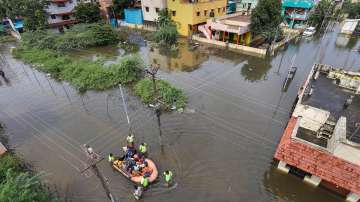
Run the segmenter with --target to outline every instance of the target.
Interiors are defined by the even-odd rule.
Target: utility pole
[[[103,160],[104,160],[104,157],[102,157],[98,154],[93,151],[93,148],[88,145],[85,144],[81,146],[82,150],[86,153],[87,159],[88,167],[81,171],[81,174],[90,169],[92,169],[95,174],[99,179],[105,191],[107,196],[111,202],[115,202],[115,200],[108,186],[107,181],[98,168],[97,165],[99,163]]]

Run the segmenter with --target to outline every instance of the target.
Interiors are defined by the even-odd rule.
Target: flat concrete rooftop
[[[327,76],[321,73],[318,79],[310,83],[313,87],[313,93],[310,97],[306,97],[302,100],[302,104],[307,105],[328,111],[337,120],[342,116],[346,117],[346,121],[347,125],[346,129],[347,131],[347,138],[353,142],[360,143],[360,129],[356,130],[359,126],[360,122],[360,96],[356,95],[352,92],[346,89],[340,87],[334,83],[336,81],[325,77]],[[354,95],[352,104],[345,109],[344,106],[345,101],[351,96],[349,95]]]

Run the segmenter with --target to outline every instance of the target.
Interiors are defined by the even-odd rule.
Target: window
[[[172,16],[176,16],[176,11],[172,11]]]
[[[155,8],[156,13],[159,13],[160,9],[159,8]]]
[[[204,10],[204,16],[207,16],[207,10]]]
[[[146,12],[149,12],[149,7],[145,7]]]
[[[218,8],[218,13],[222,12],[221,11],[221,8]]]
[[[51,19],[56,19],[56,15],[51,15]]]
[[[62,3],[58,3],[57,6],[60,7],[65,7],[66,6],[65,3],[61,2]]]
[[[62,18],[62,20],[69,20],[70,18],[70,16],[68,15],[63,15]]]
[[[200,16],[200,12],[199,11],[195,14],[198,16]]]
[[[69,3],[72,4],[73,2],[73,0],[69,0]]]
[[[223,11],[224,13],[226,8],[224,7],[223,7]]]

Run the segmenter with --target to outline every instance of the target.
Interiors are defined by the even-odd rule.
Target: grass
[[[177,109],[185,107],[187,100],[187,98],[184,93],[180,90],[174,87],[169,83],[167,81],[161,80],[156,80],[156,85],[161,102],[162,102],[166,105],[168,109],[175,105]],[[147,104],[156,102],[156,98],[154,96],[153,84],[152,80],[148,78],[145,78],[141,80],[135,85],[135,94],[140,97],[141,101]]]
[[[55,51],[50,50],[30,49],[19,48],[13,52],[15,57],[28,63],[33,64],[40,70],[50,74],[54,78],[60,80],[66,80],[80,91],[93,90],[102,90],[113,87],[119,84],[129,84],[137,81],[142,75],[144,64],[140,57],[136,55],[132,55],[126,56],[120,60],[117,64],[107,65],[106,66],[100,61],[76,60],[78,59],[71,58]]]

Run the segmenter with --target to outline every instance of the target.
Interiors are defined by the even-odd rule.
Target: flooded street
[[[328,202],[343,201],[342,198],[323,189],[311,187],[295,176],[282,174],[273,168],[273,156],[289,117],[289,113],[299,87],[315,62],[319,62],[355,70],[360,70],[359,52],[351,51],[360,45],[360,41],[352,39],[348,42],[337,35],[339,28],[335,28],[334,32],[327,33],[322,42],[317,38],[311,40],[303,39],[296,43],[290,44],[286,51],[280,51],[274,57],[263,59],[219,49],[202,47],[192,51],[183,45],[175,55],[164,55],[161,50],[144,46],[140,48],[140,53],[147,64],[159,64],[161,68],[159,76],[185,91],[189,98],[188,108],[182,113],[174,112],[161,115],[159,128],[158,120],[153,111],[145,106],[127,90],[130,117],[138,142],[148,142],[150,157],[156,162],[160,172],[170,168],[175,174],[176,188],[170,189],[164,188],[160,182],[154,185],[145,194],[144,201],[240,201],[315,202],[324,201]],[[10,143],[25,160],[32,163],[35,169],[46,173],[43,180],[55,185],[63,200],[76,201],[108,201],[98,178],[91,172],[80,173],[86,166],[86,156],[79,146],[86,143],[104,156],[111,152],[119,155],[128,133],[128,126],[120,95],[119,88],[100,92],[89,91],[84,94],[79,94],[65,82],[58,82],[12,58],[9,52],[10,43],[1,47],[1,53],[8,63],[2,65],[10,83],[1,82],[0,91],[0,122],[4,123],[10,139]],[[134,201],[132,194],[133,186],[127,179],[112,170],[109,164],[104,160],[99,164],[99,168],[107,179],[112,193],[118,201]],[[103,56],[113,61],[123,53],[115,47],[84,51],[76,56],[94,59],[94,55],[104,52]],[[296,75],[287,90],[281,90],[294,54],[296,56],[295,63],[298,68]]]

